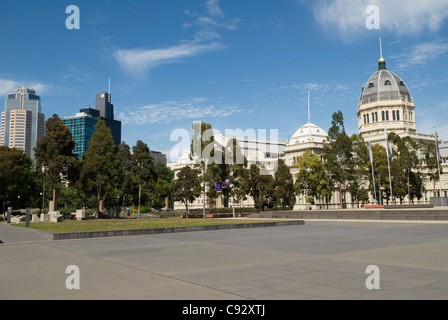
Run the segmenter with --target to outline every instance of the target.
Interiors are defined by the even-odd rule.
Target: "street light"
[[[18,197],[18,209],[20,209],[20,194]]]

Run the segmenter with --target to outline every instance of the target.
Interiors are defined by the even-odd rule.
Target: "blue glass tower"
[[[86,151],[87,151],[89,142],[91,138],[95,131],[95,126],[100,118],[96,116],[96,110],[90,108],[86,108],[81,110],[81,112],[76,115],[71,117],[67,117],[63,119],[63,123],[69,128],[72,134],[73,138],[76,143],[73,153],[80,159],[81,159]]]

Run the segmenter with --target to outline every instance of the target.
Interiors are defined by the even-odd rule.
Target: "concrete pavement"
[[[52,241],[42,233],[0,223],[0,274],[0,300],[32,299],[71,300],[97,299],[138,300],[245,300],[250,299],[271,300],[326,299],[448,299],[448,224],[437,222],[311,221],[306,221],[305,225],[255,229],[227,230],[95,239]],[[378,266],[380,273],[380,290],[370,290],[366,289],[366,268],[370,265]],[[66,286],[66,267],[76,265],[80,271],[80,290],[68,290]]]

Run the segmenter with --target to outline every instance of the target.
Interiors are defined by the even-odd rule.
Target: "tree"
[[[418,148],[422,155],[420,162],[420,166],[424,168],[426,174],[426,178],[433,183],[433,189],[434,195],[436,198],[436,182],[439,181],[439,171],[438,173],[439,168],[437,160],[437,155],[436,148],[435,144],[426,142],[421,139],[418,144]],[[440,168],[440,174],[444,174],[441,166]]]
[[[260,175],[260,168],[255,164],[251,164],[249,171],[249,185],[250,195],[254,198],[255,207],[259,210],[264,211],[264,207],[272,207],[272,196],[274,188],[274,178],[270,175]]]
[[[116,177],[116,184],[118,193],[117,197],[121,197],[122,211],[124,214],[126,205],[131,203],[133,198],[134,190],[137,194],[134,184],[134,177],[132,172],[131,153],[131,149],[129,145],[123,142],[118,146],[117,154],[116,155],[118,163],[118,174]]]
[[[189,213],[188,203],[192,203],[196,198],[200,196],[201,192],[201,185],[198,170],[192,168],[188,166],[184,166],[177,174],[177,178],[173,184],[173,197],[175,201],[180,201],[185,204],[187,213],[187,218]]]
[[[307,150],[303,155],[299,157],[294,166],[300,170],[296,175],[296,181],[295,188],[297,192],[305,195],[307,203],[314,204],[314,198],[321,199],[319,200],[327,199],[331,193],[331,187],[328,183],[329,180],[326,174],[324,165],[317,155],[310,150]]]
[[[140,217],[141,209],[141,204],[142,192],[146,191],[148,188],[152,187],[155,182],[155,174],[153,166],[153,160],[151,156],[150,151],[147,145],[143,142],[139,140],[133,148],[133,152],[131,158],[131,163],[132,171],[136,180],[138,187],[138,217]]]
[[[346,207],[346,202],[345,195],[346,187],[353,180],[354,170],[352,141],[345,131],[343,120],[343,115],[341,111],[333,114],[332,119],[332,126],[329,130],[328,137],[329,135],[329,144],[325,145],[323,156],[326,169],[331,179],[335,184],[340,193],[341,205],[342,209]]]
[[[388,172],[388,167],[386,149],[380,145],[376,144],[372,146],[373,165],[374,171],[375,185],[375,189],[378,194],[376,198],[377,198],[379,204],[383,204],[384,192],[386,195],[387,200],[390,193],[390,186]],[[372,181],[372,176],[370,171],[369,174],[369,181]],[[370,184],[371,191],[373,194],[373,184]]]
[[[399,197],[401,204],[403,199],[407,194],[409,201],[413,200],[413,194],[411,194],[411,190],[417,188],[411,184],[414,183],[418,184],[418,179],[416,176],[417,172],[413,172],[417,170],[419,164],[418,151],[418,144],[409,137],[402,138],[393,132],[389,134],[388,138],[395,146],[392,156],[393,156],[391,166],[391,174],[393,178],[393,193]]]
[[[233,217],[235,217],[235,203],[237,202],[241,204],[241,202],[246,196],[250,192],[249,183],[249,171],[247,168],[247,160],[242,153],[239,145],[237,140],[234,138],[228,141],[226,148],[226,164],[228,167],[228,185],[227,189],[232,200],[232,207]]]
[[[203,204],[203,217],[206,218],[205,210],[206,202],[206,184],[208,179],[206,174],[208,166],[212,164],[214,159],[214,146],[215,148],[214,139],[212,125],[201,121],[201,123],[193,123],[193,137],[191,145],[191,150],[190,155],[192,159],[195,159],[195,166],[199,166],[202,173],[201,180],[202,180]]]
[[[172,193],[174,176],[174,171],[173,171],[165,165],[161,163],[157,163],[154,167],[155,173],[156,178],[157,176],[157,181],[154,187],[154,190],[151,197],[151,201],[158,207],[163,207],[172,205],[173,201],[172,197]]]
[[[96,193],[97,201],[97,206],[96,217],[98,218],[100,214],[100,204],[103,196],[112,186],[118,171],[118,162],[116,157],[117,147],[115,146],[111,130],[106,126],[105,121],[99,120],[95,127],[96,131],[92,136],[87,150],[84,155],[80,177],[82,184],[87,191],[93,191]]]
[[[288,167],[285,163],[283,159],[278,159],[278,167],[276,172],[274,176],[274,194],[277,205],[283,209],[293,206],[295,202],[294,185],[293,177]]]
[[[54,209],[57,210],[57,196],[62,186],[62,178],[64,177],[71,181],[75,180],[72,176],[71,171],[77,164],[77,159],[73,154],[73,150],[76,144],[68,127],[64,125],[62,119],[60,119],[58,115],[55,114],[46,121],[46,135],[38,141],[34,150],[37,163],[39,167],[43,168],[46,176],[53,191],[53,201]]]
[[[353,178],[349,185],[347,189],[350,193],[354,202],[357,202],[357,206],[359,209],[360,202],[366,202],[369,200],[369,196],[367,190],[363,188],[364,182],[367,178],[371,167],[370,166],[369,152],[366,144],[363,138],[359,135],[353,134],[350,138],[352,142],[353,151],[353,155],[354,173]]]
[[[32,161],[23,151],[12,148],[14,149],[4,146],[0,146],[0,196],[2,199],[2,213],[6,213],[6,204],[8,203],[8,199],[11,201],[19,195],[24,193],[25,189],[28,185],[30,180]]]

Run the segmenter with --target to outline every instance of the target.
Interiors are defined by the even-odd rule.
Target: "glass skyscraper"
[[[74,116],[64,118],[63,122],[70,130],[76,145],[73,152],[80,160],[86,151],[87,151],[89,142],[95,130],[94,126],[97,124],[98,120],[104,120],[107,127],[111,129],[114,142],[117,146],[121,143],[121,122],[114,119],[113,105],[111,103],[111,97],[109,93],[100,93],[96,95],[95,104],[95,109],[88,107],[81,109],[79,113]]]
[[[76,143],[73,153],[80,159],[82,158],[88,147],[88,144],[91,138],[95,131],[94,127],[97,123],[99,118],[95,116],[96,114],[94,109],[86,108],[81,110],[81,112],[76,115],[71,117],[67,117],[63,119],[63,123],[69,128],[72,134],[73,139]]]
[[[28,89],[21,86],[6,97],[5,105],[5,111],[1,113],[0,145],[23,150],[29,157],[34,158],[34,150],[38,140],[44,136],[45,124],[45,116],[42,112],[41,104],[41,100],[34,90]]]
[[[100,118],[105,121],[107,127],[111,129],[114,141],[117,146],[121,143],[121,122],[114,119],[114,106],[111,102],[111,94],[105,92],[96,94],[95,103],[95,108],[99,113]]]

